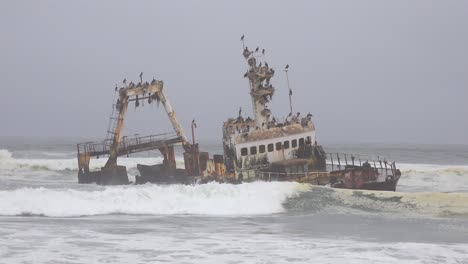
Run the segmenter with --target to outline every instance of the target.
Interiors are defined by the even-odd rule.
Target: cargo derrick
[[[88,183],[95,182],[99,184],[105,185],[128,184],[129,182],[125,166],[121,166],[117,164],[117,160],[118,156],[126,155],[139,152],[158,149],[164,157],[163,164],[151,166],[137,164],[142,176],[136,179],[138,183],[142,183],[155,180],[154,178],[170,176],[174,177],[178,177],[177,181],[186,181],[186,175],[194,175],[193,171],[198,171],[199,164],[194,161],[199,160],[195,158],[185,160],[190,170],[177,169],[175,157],[174,146],[181,143],[188,157],[198,157],[198,145],[193,145],[188,142],[184,132],[178,121],[174,110],[164,92],[163,87],[163,82],[153,79],[151,83],[143,82],[141,73],[139,83],[135,85],[132,81],[127,85],[126,80],[123,81],[124,86],[120,88],[116,87],[117,99],[113,107],[113,111],[111,116],[107,133],[107,138],[102,142],[89,142],[77,144],[79,172],[78,173],[79,183]],[[121,137],[129,102],[134,102],[137,108],[144,99],[150,104],[155,101],[163,105],[175,133],[170,133],[138,137]],[[91,171],[89,164],[92,157],[106,156],[108,154],[108,159],[104,167],[97,171]]]

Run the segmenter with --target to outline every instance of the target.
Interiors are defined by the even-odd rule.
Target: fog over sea
[[[116,186],[78,185],[77,178],[76,146],[70,141],[15,141],[1,140],[0,146],[0,263],[286,263],[468,263],[468,146],[421,145],[325,144],[326,152],[347,152],[387,156],[389,160],[395,160],[403,173],[396,192],[384,192],[341,190],[289,182],[258,182],[235,185],[212,183],[201,185],[141,185]],[[162,160],[157,151],[146,154],[120,158],[119,163],[126,166],[131,179],[138,174],[136,163],[153,164]],[[221,153],[221,146],[205,143],[202,148],[212,153]],[[105,158],[91,161],[92,168],[98,168],[105,163]],[[179,164],[183,160],[178,153]]]

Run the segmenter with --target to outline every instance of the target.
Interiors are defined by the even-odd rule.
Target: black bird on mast
[[[244,48],[244,53],[245,55],[246,49],[244,41],[244,34],[242,35],[240,40],[242,41],[242,44]]]
[[[262,55],[265,55],[265,49],[262,49]]]
[[[289,68],[289,64],[286,65],[284,70],[287,72]]]
[[[260,51],[259,50],[259,47],[257,47],[255,51],[256,52]]]

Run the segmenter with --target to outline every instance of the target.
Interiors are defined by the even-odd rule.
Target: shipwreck
[[[144,82],[140,73],[140,81],[136,84],[123,81],[122,86],[115,89],[117,95],[113,107],[106,139],[101,142],[86,142],[77,145],[79,171],[78,176],[79,183],[95,183],[104,185],[129,184],[126,168],[117,164],[117,157],[143,151],[159,150],[164,159],[162,164],[148,165],[138,165],[140,176],[136,176],[135,183],[180,184],[192,184],[213,181],[228,183],[238,183],[256,181],[294,181],[319,185],[328,185],[335,188],[381,190],[395,191],[401,172],[396,168],[396,164],[382,157],[371,157],[363,155],[339,153],[326,153],[321,145],[317,143],[316,130],[311,114],[303,115],[293,112],[291,100],[291,89],[289,95],[290,111],[285,118],[275,117],[268,106],[276,90],[272,82],[276,71],[265,62],[264,50],[250,51],[245,45],[242,37],[243,48],[242,55],[247,64],[248,69],[244,76],[248,81],[248,89],[252,103],[253,117],[244,117],[240,108],[237,117],[227,119],[222,126],[223,155],[214,155],[210,158],[209,153],[200,151],[199,146],[193,138],[193,123],[192,127],[192,142],[189,142],[164,91],[163,82],[159,80]],[[173,133],[152,135],[140,137],[127,137],[121,135],[129,102],[135,102],[135,106],[139,106],[142,100],[147,100],[150,104],[154,102],[162,104],[172,125]],[[90,158],[108,156],[105,166],[96,171],[90,171]],[[183,168],[177,168],[174,147],[181,146],[183,150],[184,162]],[[287,77],[289,65],[284,68]]]

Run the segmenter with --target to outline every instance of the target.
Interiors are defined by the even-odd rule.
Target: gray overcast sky
[[[288,93],[282,68],[289,63],[294,106],[297,111],[313,113],[319,140],[348,142],[439,143],[468,144],[468,1],[328,1],[33,1],[0,1],[0,87],[2,100],[0,104],[0,136],[80,138],[104,138],[115,85],[123,79],[136,80],[141,70],[148,80],[153,76],[164,81],[167,93],[187,133],[191,120],[195,117],[199,126],[197,132],[201,138],[221,140],[221,125],[226,118],[236,116],[240,105],[250,115],[251,109],[247,80],[243,78],[246,67],[241,52],[240,36],[245,33],[247,46],[266,48],[268,63],[278,72],[273,82],[277,89],[271,108],[276,116],[288,114]],[[150,107],[135,109],[131,105],[125,129],[126,134],[143,134],[167,131],[171,128],[162,108]]]

